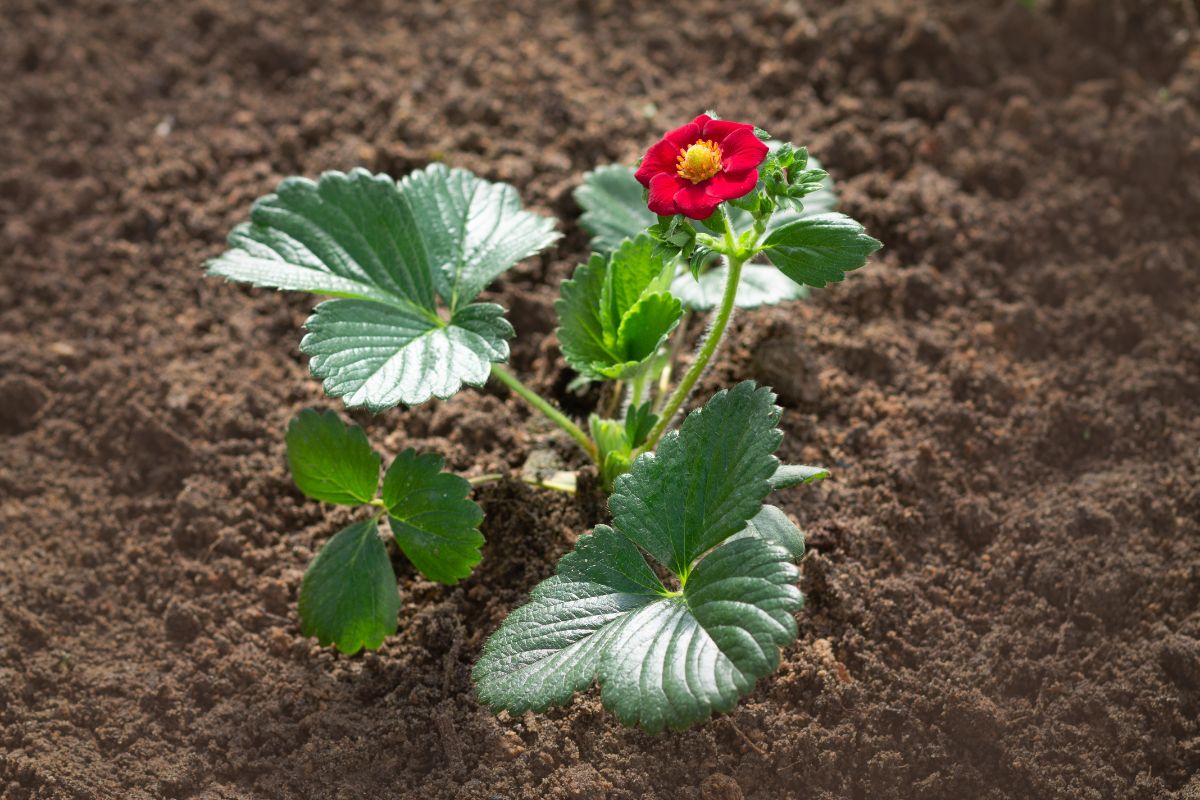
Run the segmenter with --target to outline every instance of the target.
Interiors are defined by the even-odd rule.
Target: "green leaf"
[[[364,406],[376,413],[401,403],[412,405],[437,397],[444,400],[456,393],[463,383],[480,387],[488,378],[492,362],[505,362],[510,355],[507,341],[514,333],[500,306],[488,303],[469,304],[459,310],[449,325],[432,326],[402,309],[359,300],[333,300],[319,304],[306,323],[308,330],[301,343],[301,349],[310,355],[310,370],[323,379],[324,390],[332,396],[342,397],[348,407]]]
[[[846,272],[863,266],[869,256],[882,246],[880,242],[866,234],[862,225],[845,215],[832,213],[790,222],[770,233],[764,243],[766,257],[796,283],[817,287],[843,280]]]
[[[780,441],[774,395],[747,382],[717,395],[664,439],[658,454],[638,457],[610,500],[615,526],[599,525],[559,562],[556,575],[536,586],[529,602],[512,613],[487,643],[473,674],[481,700],[493,708],[519,713],[560,704],[598,680],[603,702],[624,722],[655,732],[700,721],[715,711],[727,711],[764,676],[778,667],[779,648],[794,640],[797,631],[792,615],[802,605],[793,558],[803,549],[802,537],[781,512],[762,507],[778,462],[772,454]],[[646,562],[644,550],[680,576],[681,590],[669,591]]]
[[[770,480],[772,491],[812,483],[830,477],[832,473],[827,469],[822,467],[806,465],[791,465],[781,464]]]
[[[751,536],[763,539],[784,549],[793,561],[798,560],[805,553],[805,542],[803,534],[780,509],[772,505],[764,505],[758,514],[748,522],[745,531],[737,536]]]
[[[759,538],[745,537],[722,544],[705,557],[690,579],[681,597],[667,598],[650,603],[629,614],[605,642],[596,670],[603,702],[625,724],[636,724],[654,734],[665,727],[682,728],[718,712],[731,711],[740,697],[752,689],[757,679],[773,672],[779,665],[779,648],[793,641],[798,633],[792,613],[802,608],[802,595],[794,585],[799,575],[785,550]]]
[[[459,476],[442,472],[443,460],[438,454],[418,454],[411,448],[401,453],[390,465],[384,478],[381,496],[388,513],[391,529],[398,546],[423,575],[432,580],[451,585],[468,576],[479,561],[484,538],[478,529],[484,515],[479,506],[467,497],[471,489],[469,482]]]
[[[636,448],[641,446],[658,420],[658,416],[652,410],[653,403],[647,401],[639,406],[631,403],[626,411],[625,430],[626,437],[630,448]]]
[[[664,436],[656,452],[639,455],[629,473],[618,478],[610,503],[615,527],[677,575],[687,576],[695,558],[738,531],[758,512],[779,463],[773,455],[783,436],[775,426],[780,414],[771,391],[746,380],[734,388],[717,393],[702,410],[692,411],[679,429]]]
[[[562,283],[555,307],[560,319],[557,335],[565,358],[576,371],[592,379],[623,378],[642,370],[682,317],[682,307],[676,298],[664,290],[669,272],[661,257],[655,254],[654,240],[644,235],[624,242],[608,259],[594,253],[587,263],[579,266],[571,279]]]
[[[361,427],[345,425],[337,414],[331,411],[320,413],[312,409],[304,409],[289,425],[286,436],[287,458],[296,485],[306,496],[319,501],[345,505],[368,504],[374,499],[379,480],[380,458],[371,448]]]
[[[594,680],[599,657],[612,634],[630,612],[660,599],[665,590],[633,544],[605,525],[598,525],[591,534],[579,537],[574,551],[560,559],[556,574],[533,589],[529,602],[509,615],[499,630],[489,638],[472,673],[481,702],[497,710],[506,709],[515,714],[566,703],[574,692],[587,688]]]
[[[656,215],[648,209],[644,196],[644,188],[633,178],[634,170],[623,165],[611,165],[600,167],[586,174],[582,185],[576,188],[573,195],[577,203],[584,211],[579,223],[593,235],[590,247],[597,252],[608,253],[616,250],[623,240],[637,236],[656,222]]]
[[[302,635],[316,637],[321,645],[333,644],[343,653],[352,654],[363,648],[376,649],[387,636],[396,632],[400,600],[395,576],[386,550],[373,520],[365,520],[349,526],[338,533],[322,548],[305,573],[299,595],[299,611]]]
[[[734,303],[740,308],[754,308],[807,297],[809,293],[808,287],[798,285],[780,273],[778,269],[771,265],[745,264]],[[671,292],[688,308],[698,311],[707,311],[717,307],[723,294],[728,272],[727,265],[721,264],[699,274],[698,280],[686,271],[680,271],[671,286]]]
[[[316,181],[289,177],[271,194],[254,203],[250,223],[237,226],[229,236],[230,249],[207,264],[211,274],[258,286],[302,291],[342,298],[322,303],[306,324],[310,334],[300,343],[314,373],[324,380],[327,393],[376,412],[400,403],[415,404],[454,393],[465,383],[478,386],[486,379],[489,363],[507,360],[511,329],[498,306],[470,303],[497,275],[556,240],[553,221],[523,210],[513,187],[486,182],[465,171],[433,165],[398,181],[357,168],[348,173],[326,172]]]

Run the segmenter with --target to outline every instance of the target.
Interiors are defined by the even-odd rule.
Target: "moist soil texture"
[[[621,799],[1200,798],[1200,56],[1195,0],[687,1],[665,3],[202,0],[194,3],[5,0],[0,42],[0,797],[13,800],[84,798],[526,798]],[[870,265],[803,302],[743,313],[693,403],[745,376],[773,386],[783,407],[783,460],[830,465],[835,479],[785,494],[782,505],[809,534],[799,639],[737,709],[690,730],[653,736],[617,724],[592,691],[547,714],[493,715],[476,701],[468,676],[485,638],[606,510],[601,496],[555,494],[508,481],[479,488],[488,541],[479,570],[455,588],[424,581],[400,557],[401,629],[379,651],[345,657],[300,636],[294,605],[308,559],[350,517],[299,496],[285,467],[282,433],[301,407],[331,408],[296,346],[311,298],[229,286],[201,272],[253,201],[285,176],[361,166],[398,175],[438,160],[516,185],[529,206],[560,218],[564,239],[506,274],[488,296],[511,310],[515,369],[574,415],[585,416],[596,398],[574,396],[553,335],[556,286],[588,252],[571,191],[593,165],[632,161],[661,133],[709,107],[810,147],[838,180],[842,207],[886,244]],[[410,446],[442,452],[462,474],[517,470],[542,450],[580,466],[572,446],[497,384],[411,409],[352,416],[386,455]]]

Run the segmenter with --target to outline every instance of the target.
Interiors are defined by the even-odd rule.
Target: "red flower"
[[[758,167],[766,157],[769,148],[755,135],[752,125],[713,119],[703,113],[689,123],[668,133],[648,150],[634,177],[649,190],[648,208],[659,215],[681,214],[692,219],[705,219],[724,201],[741,197],[752,191],[758,180]]]

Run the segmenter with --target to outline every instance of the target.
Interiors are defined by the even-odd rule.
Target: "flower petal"
[[[680,213],[676,200],[678,192],[682,189],[684,184],[691,186],[689,182],[673,174],[659,173],[650,180],[649,187],[648,207],[653,212],[660,215],[668,216]]]
[[[756,137],[749,126],[742,126],[742,130],[733,131],[720,143],[722,164],[724,171],[732,173],[740,173],[745,170],[756,168],[765,158],[768,152],[768,146]]]
[[[668,132],[664,135],[663,139],[676,147],[676,153],[680,149],[687,147],[701,139],[701,127],[694,122],[692,122]]]
[[[724,142],[727,138],[738,131],[745,131],[753,135],[754,128],[752,125],[724,120],[714,120],[710,119],[702,127],[701,135],[707,139],[713,139],[722,147],[723,152],[725,148]]]
[[[681,179],[684,186],[675,194],[675,203],[680,213],[691,219],[699,220],[708,218],[720,203],[722,199],[712,195],[708,190],[712,180],[694,184],[689,181]]]
[[[677,159],[680,149],[667,140],[663,139],[651,146],[645,155],[641,164],[635,174],[635,178],[645,187],[649,187],[653,178],[658,174],[664,173],[675,174],[677,169]]]
[[[708,194],[719,201],[740,198],[753,190],[758,180],[758,171],[752,168],[741,173],[720,172],[706,182],[706,190]]]

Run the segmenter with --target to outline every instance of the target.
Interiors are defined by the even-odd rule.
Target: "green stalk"
[[[729,256],[727,281],[722,300],[711,326],[691,365],[661,410],[659,418],[640,451],[644,452],[652,450],[684,403],[718,348],[733,311],[742,269],[748,257],[737,257]]]
[[[599,459],[598,451],[595,444],[586,433],[554,406],[524,384],[501,364],[492,363],[492,374],[519,396],[565,431],[580,445],[593,461],[598,463]]]

